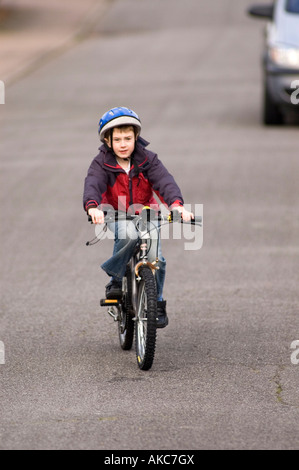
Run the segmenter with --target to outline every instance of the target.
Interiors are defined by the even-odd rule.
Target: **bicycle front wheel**
[[[138,293],[138,304],[136,322],[136,353],[138,366],[142,370],[149,370],[152,366],[154,360],[156,341],[157,308],[157,297],[156,282],[153,274],[151,270],[148,266],[141,266],[139,273],[141,279],[139,284]]]

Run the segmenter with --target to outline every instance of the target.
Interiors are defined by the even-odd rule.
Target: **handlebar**
[[[163,216],[160,212],[156,213],[153,209],[148,208],[144,208],[140,214],[131,215],[124,212],[118,211],[114,211],[110,213],[104,210],[105,219],[105,223],[110,222],[114,222],[120,220],[126,220],[130,221],[140,219],[144,222],[153,220],[172,223],[176,222],[180,222],[186,224],[197,225],[201,226],[202,222],[202,216],[196,216],[188,222],[183,221],[180,212],[175,210],[171,211],[169,215]],[[92,217],[88,214],[88,221],[93,225]]]

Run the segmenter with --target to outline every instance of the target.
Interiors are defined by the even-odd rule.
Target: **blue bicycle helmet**
[[[124,126],[134,126],[137,130],[137,137],[141,131],[141,122],[137,114],[133,111],[125,107],[116,107],[105,113],[102,117],[99,123],[99,136],[101,141],[104,142],[104,137],[107,131],[115,127]]]

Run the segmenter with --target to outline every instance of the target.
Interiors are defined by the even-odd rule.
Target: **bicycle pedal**
[[[100,301],[100,305],[101,307],[112,306],[118,306],[120,302],[118,299],[101,299]]]

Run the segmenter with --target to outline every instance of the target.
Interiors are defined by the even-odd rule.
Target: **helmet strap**
[[[110,142],[112,154],[113,154],[116,159],[117,156],[114,151],[113,146],[113,134],[114,128],[111,128],[110,133]]]
[[[105,138],[104,143],[104,144],[107,150],[111,152],[116,159],[117,156],[114,151],[113,146],[113,128],[111,128],[109,132],[110,143],[110,147],[106,140]]]

